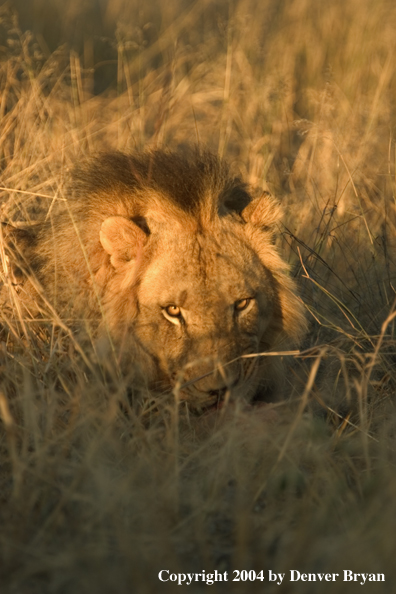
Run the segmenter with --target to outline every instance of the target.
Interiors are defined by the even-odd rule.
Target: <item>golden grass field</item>
[[[55,316],[38,329],[29,320],[2,312],[0,379],[0,594],[86,594],[173,592],[179,585],[158,580],[159,569],[175,573],[229,571],[229,582],[212,584],[209,591],[311,593],[320,591],[390,593],[396,590],[396,579],[395,266],[396,5],[389,0],[203,0],[139,1],[65,2],[30,2],[0,5],[0,188],[2,220],[17,223],[49,215],[74,164],[103,149],[135,150],[148,146],[180,147],[198,142],[224,157],[252,183],[270,190],[282,203],[284,215],[277,242],[297,281],[311,327],[299,357],[288,357],[286,399],[269,407],[267,414],[234,410],[228,417],[195,418],[178,409],[175,401],[128,404],[126,381],[106,366],[83,363],[89,357]],[[308,573],[341,573],[336,583],[290,582],[290,570]],[[385,576],[386,582],[342,581],[342,570]],[[264,571],[265,581],[232,582],[233,570]],[[287,574],[281,586],[268,581],[268,570]],[[201,581],[187,587],[195,593],[209,587]]]

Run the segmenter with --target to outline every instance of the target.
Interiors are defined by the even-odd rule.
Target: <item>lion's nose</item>
[[[228,363],[224,363],[217,358],[211,357],[199,358],[187,364],[184,369],[182,381],[183,387],[189,387],[211,396],[222,397],[227,391],[235,386],[240,380],[242,370],[239,362]]]
[[[218,369],[213,369],[209,372],[206,372],[205,376],[197,375],[195,380],[192,378],[195,388],[212,396],[223,397],[228,389],[230,389],[238,383],[239,375],[236,373],[231,373],[230,370],[220,372]]]
[[[216,390],[211,390],[207,393],[211,396],[221,399],[225,396],[227,389],[227,387],[223,387],[223,388]]]

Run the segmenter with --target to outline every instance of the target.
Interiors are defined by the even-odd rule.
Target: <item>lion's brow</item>
[[[181,291],[179,295],[179,299],[178,303],[182,308],[185,303],[186,303],[188,296],[188,291],[189,290],[185,289]]]

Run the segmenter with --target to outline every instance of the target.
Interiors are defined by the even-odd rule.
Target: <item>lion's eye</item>
[[[246,298],[241,300],[240,300],[235,303],[235,310],[239,312],[244,310],[247,308],[251,301],[251,298]]]
[[[184,320],[182,310],[180,307],[174,304],[167,305],[169,306],[162,307],[162,313],[165,318],[170,322],[178,326],[184,324]]]
[[[175,305],[170,305],[165,308],[166,313],[171,317],[180,317],[181,313],[181,308]]]

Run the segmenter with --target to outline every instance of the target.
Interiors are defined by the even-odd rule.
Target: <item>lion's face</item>
[[[180,395],[199,406],[207,406],[224,397],[228,389],[239,397],[248,398],[253,396],[262,380],[264,359],[240,357],[269,349],[273,341],[271,323],[279,306],[273,278],[249,242],[242,224],[229,215],[203,231],[197,226],[185,228],[175,221],[161,225],[149,224],[154,230],[147,237],[138,229],[139,243],[136,258],[119,266],[113,281],[119,288],[108,302],[108,311],[113,319],[112,309],[119,309],[117,303],[134,302],[132,314],[126,311],[118,327],[118,333],[130,333],[138,340],[144,351],[155,362],[156,376],[151,379],[160,387],[181,388]],[[128,223],[119,220],[120,227],[112,235],[118,238],[123,237],[122,245],[118,244],[118,253],[123,253],[133,241],[132,235],[137,231]],[[111,253],[112,248],[105,241],[101,240]],[[117,263],[117,257],[113,250],[113,262]],[[127,320],[128,315],[134,319]]]
[[[242,395],[250,395],[257,386],[254,359],[239,359],[243,355],[259,352],[274,309],[274,297],[268,273],[261,264],[256,254],[241,242],[240,238],[230,229],[224,230],[216,240],[208,234],[169,234],[157,245],[157,256],[150,262],[137,293],[139,308],[135,330],[145,348],[158,360],[160,368],[174,386],[178,381],[189,385],[184,389],[191,397],[204,399],[221,397],[229,387]]]

